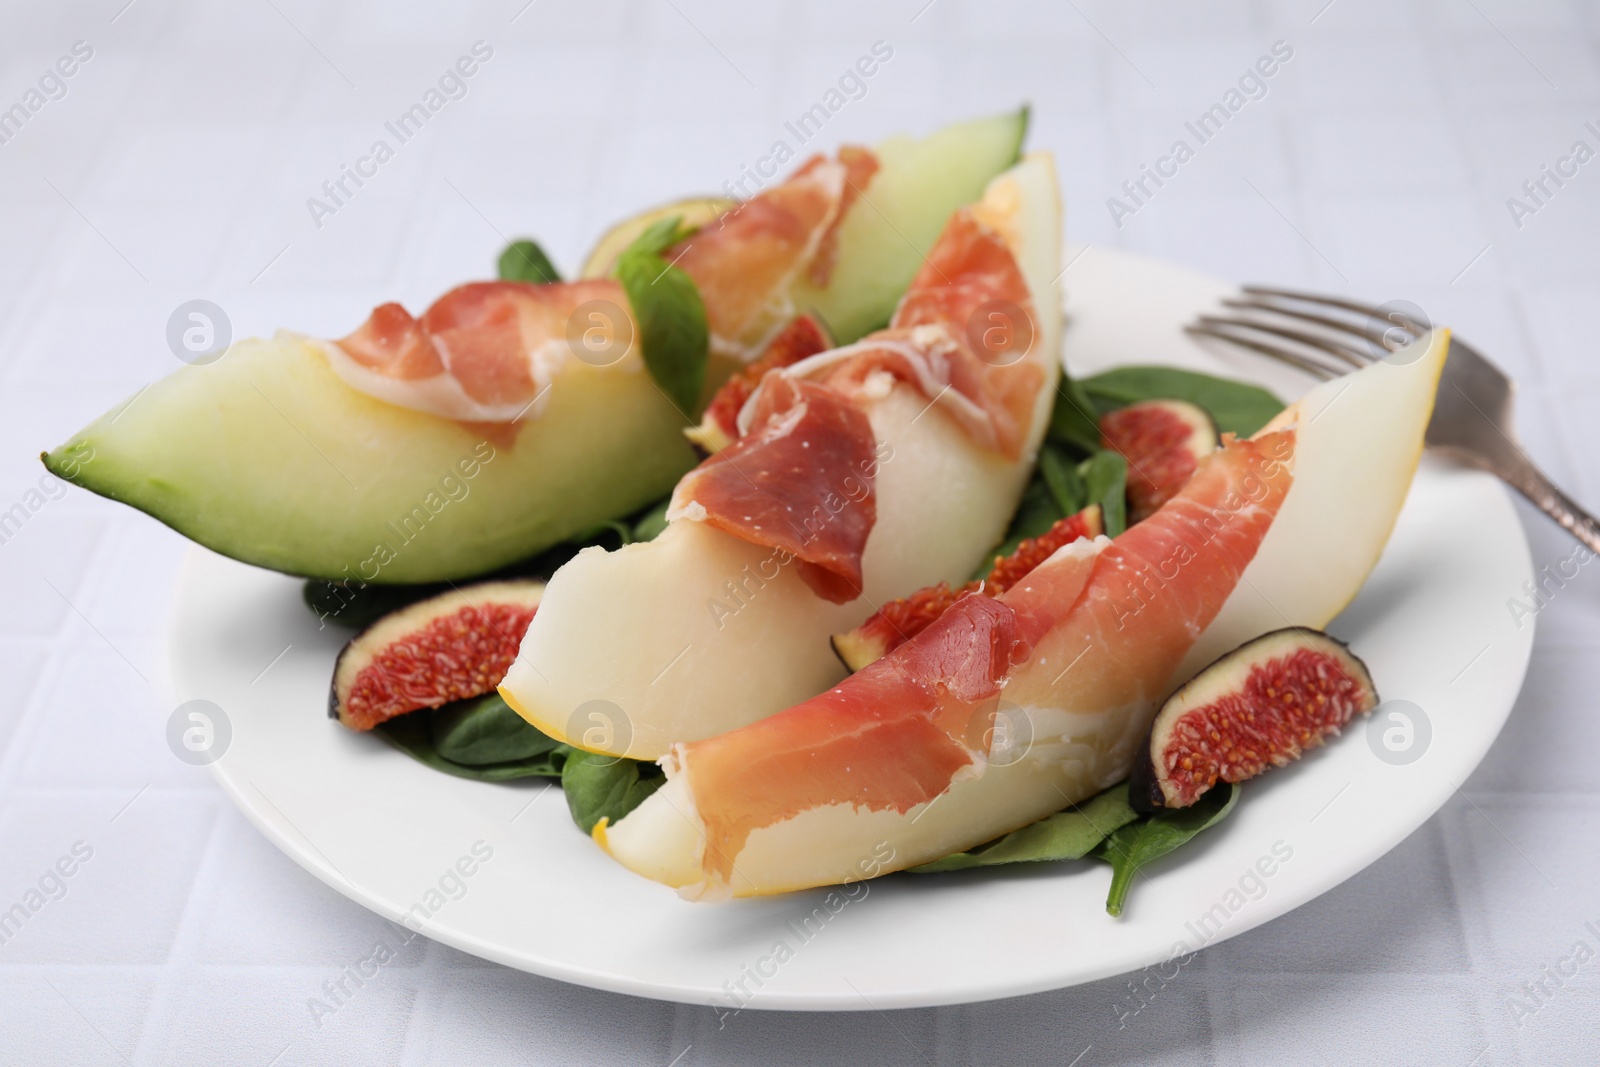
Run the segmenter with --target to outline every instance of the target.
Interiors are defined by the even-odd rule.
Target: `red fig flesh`
[[[1023,541],[1009,556],[998,558],[988,577],[953,589],[944,582],[922,588],[907,597],[886,603],[879,611],[852,630],[832,637],[834,651],[852,672],[862,669],[928,627],[961,597],[973,591],[996,597],[1010,588],[1060,548],[1083,537],[1098,537],[1104,530],[1101,506],[1095,504],[1060,520],[1041,536]]]
[[[1106,447],[1122,454],[1128,463],[1127,491],[1130,524],[1148,517],[1182,488],[1196,468],[1199,460],[1220,446],[1217,430],[1209,414],[1193,403],[1181,400],[1163,399],[1136,403],[1108,413],[1099,420],[1101,435]]]
[[[493,691],[515,658],[544,590],[544,582],[524,579],[480,583],[461,587],[387,614],[357,635],[344,647],[336,663],[330,697],[330,715],[351,729],[365,731],[396,716],[427,707],[435,707]]]
[[[1379,699],[1365,664],[1341,642],[1320,631],[1289,627],[1252,640],[1211,664],[1169,697],[1155,717],[1148,743],[1134,768],[1129,795],[1135,807],[1145,811],[1190,806],[1219,780],[1236,783],[1255,776],[1272,766],[1284,766],[1337,733],[1355,716],[1370,713]]]

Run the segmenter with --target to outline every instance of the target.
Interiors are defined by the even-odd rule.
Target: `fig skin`
[[[1319,720],[1303,716],[1293,723],[1280,718],[1270,751],[1249,754],[1255,766],[1246,773],[1228,774],[1222,768],[1194,794],[1195,799],[1217,781],[1239,782],[1299,759],[1306,749],[1317,747],[1357,716],[1368,714],[1380,701],[1366,664],[1349,650],[1349,646],[1324,632],[1301,627],[1289,627],[1265,634],[1218,658],[1169,696],[1157,714],[1135,760],[1129,783],[1130,802],[1137,811],[1152,813],[1188,805],[1172,803],[1157,767],[1164,766],[1159,750],[1179,741],[1172,731],[1178,720],[1231,696],[1261,696],[1248,688],[1256,671],[1271,664],[1283,664],[1304,651],[1327,658],[1338,668],[1346,687],[1311,689],[1311,695],[1335,698],[1332,718],[1324,711]],[[1280,709],[1264,702],[1249,709],[1253,726]]]

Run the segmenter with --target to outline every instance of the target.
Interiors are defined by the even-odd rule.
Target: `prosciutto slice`
[[[600,319],[586,313],[585,329],[597,326],[636,338],[626,354],[636,357],[638,329],[621,286],[608,278],[564,283],[478,282],[451,289],[418,318],[397,303],[381,304],[361,327],[340,341],[323,346],[336,373],[350,386],[391,404],[473,423],[509,422],[537,413],[543,396],[571,354],[567,333],[575,311],[592,300],[608,303]],[[840,222],[880,165],[868,149],[845,146],[834,160],[818,154],[802,165],[793,176],[741,204],[667,251],[665,257],[690,275],[705,303],[713,350],[747,362],[755,360],[795,317],[788,289],[803,277],[823,285],[832,271]],[[643,372],[638,358],[614,362],[623,371]]]
[[[873,477],[875,473],[874,437],[867,415],[838,392],[820,384],[788,378],[774,371],[764,383],[756,414],[758,427],[707,460],[678,483],[668,516],[697,519],[746,540],[779,550],[781,562],[796,561],[799,576],[817,595],[837,604],[857,599],[862,589],[861,555],[876,517]]]

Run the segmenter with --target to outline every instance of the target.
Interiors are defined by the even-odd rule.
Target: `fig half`
[[[1185,485],[1201,459],[1219,447],[1219,437],[1213,418],[1195,403],[1174,399],[1159,399],[1140,402],[1109,412],[1100,419],[1099,426],[1104,446],[1121,454],[1128,462],[1127,491],[1130,523],[1141,521],[1156,511]]]
[[[543,594],[544,583],[530,578],[470,584],[390,612],[355,636],[342,650],[336,662],[330,694],[329,715],[353,730],[366,731],[396,716],[427,707],[433,707],[493,692],[514,659]]]
[[[1041,536],[1022,541],[1009,556],[997,556],[993,567],[986,579],[970,581],[955,589],[943,582],[921,588],[909,596],[891,601],[854,629],[831,637],[834,652],[852,672],[859,671],[927,628],[961,597],[971,592],[998,597],[1065,545],[1086,537],[1092,539],[1104,533],[1102,506],[1093,503],[1081,511],[1061,519]]]
[[[1337,733],[1355,716],[1369,713],[1380,701],[1366,666],[1345,644],[1318,630],[1288,627],[1249,641],[1207,667],[1165,700],[1152,725],[1149,740],[1137,758],[1130,781],[1130,798],[1134,808],[1145,812],[1189,806],[1220,780],[1235,783],[1256,776],[1271,766],[1284,766]]]

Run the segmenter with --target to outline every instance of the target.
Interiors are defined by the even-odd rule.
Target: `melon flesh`
[[[184,367],[100,418],[42,458],[53,473],[101,495],[134,506],[208,548],[241,561],[297,575],[396,584],[455,580],[491,572],[661,498],[696,461],[678,414],[646,372],[636,350],[604,369],[567,358],[535,413],[516,425],[472,426],[382,402],[348,385],[331,368],[317,341],[282,332],[270,340],[241,340],[213,365]],[[876,149],[882,167],[841,224],[835,268],[828,286],[788,293],[789,302],[822,311],[842,344],[885,320],[950,213],[980,195],[989,179],[1015,162],[1026,125],[1025,111],[950,126],[924,139],[892,138]],[[728,360],[712,358],[707,380],[715,385],[734,368]]]
[[[789,567],[776,567],[773,552],[683,516],[653,541],[613,551],[586,549],[556,573],[501,690],[507,702],[541,731],[570,742],[568,719],[585,702],[602,698],[616,705],[627,726],[614,732],[606,752],[641,759],[659,759],[673,742],[711,736],[754,721],[824,690],[845,674],[828,637],[853,627],[886,602],[934,582],[962,582],[1004,533],[1048,421],[1059,367],[1060,299],[1053,282],[1059,270],[1061,219],[1054,167],[1047,155],[1035,153],[991,183],[978,209],[981,219],[1005,235],[1032,293],[1040,331],[1033,354],[1048,374],[1035,404],[1025,454],[1014,461],[975,444],[957,423],[917,390],[901,383],[866,408],[878,446],[877,520],[863,554],[864,595],[842,606],[820,599]]]
[[[594,838],[629,869],[695,897],[762,895],[861,879],[963,851],[1090,796],[1125,776],[1160,700],[1130,693],[1128,702],[1076,708],[1053,694],[1052,670],[1033,670],[1031,660],[1020,668],[1004,695],[1020,705],[1033,741],[1019,759],[1002,763],[979,760],[957,774],[943,793],[902,813],[838,804],[814,807],[753,831],[733,862],[728,885],[708,884],[704,864],[706,829],[695,805],[693,765],[667,759],[668,783],[615,826],[598,825]],[[1448,344],[1447,330],[1419,340],[1420,354],[1410,363],[1384,362],[1316,388],[1257,436],[1292,426],[1295,435],[1292,483],[1252,560],[1220,610],[1158,693],[1189,676],[1188,661],[1205,658],[1208,645],[1233,646],[1291,623],[1319,626],[1349,602],[1365,581],[1392,529],[1418,462]],[[1068,545],[1046,567],[1102,551],[1109,541]],[[1103,670],[1092,649],[1073,672]]]

